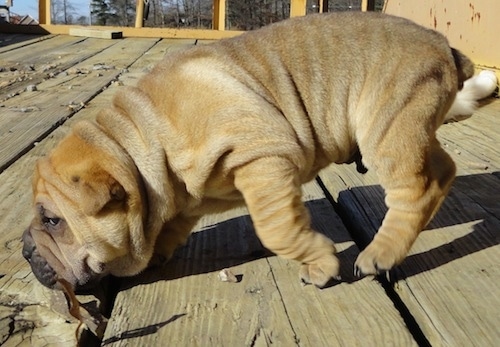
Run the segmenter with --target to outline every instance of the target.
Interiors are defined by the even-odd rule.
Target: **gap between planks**
[[[479,150],[493,146],[498,142],[498,135],[472,137],[473,142],[461,135],[464,129],[491,133],[491,129],[498,128],[498,108],[500,100],[496,100],[491,104],[486,106],[470,119],[462,123],[443,126],[440,130],[441,141],[445,144],[457,164],[459,173],[450,194],[434,219],[416,241],[407,259],[391,273],[394,292],[401,308],[410,312],[427,340],[434,345],[457,346],[465,345],[478,346],[493,346],[500,338],[500,333],[497,328],[498,314],[492,307],[500,307],[500,292],[493,279],[499,275],[497,264],[500,262],[499,249],[500,238],[496,230],[500,230],[498,198],[493,192],[500,190],[500,182],[497,169],[494,165],[487,169],[469,168],[468,163],[478,157],[496,164],[499,159],[498,152]],[[330,166],[320,174],[321,180],[333,197],[335,205],[360,245],[366,245],[376,232],[385,214],[384,194],[374,174],[370,171],[364,176],[358,175],[352,166]],[[455,139],[451,146],[449,138]]]
[[[44,155],[66,134],[70,125],[79,120],[93,118],[97,109],[108,104],[116,90],[117,86],[113,86],[102,91],[86,108],[79,111],[76,116],[58,128],[25,155],[18,159],[15,163],[0,174],[0,226],[3,231],[0,237],[1,250],[0,255],[0,311],[7,316],[0,321],[0,340],[9,345],[15,345],[28,340],[34,345],[41,345],[49,342],[60,345],[75,345],[75,331],[77,323],[66,314],[55,309],[55,303],[52,296],[55,292],[45,288],[35,279],[27,262],[22,258],[21,251],[22,246],[20,238],[22,228],[27,226],[31,218],[31,178],[35,160]],[[137,76],[144,73],[142,69],[146,67],[139,58],[129,67],[129,71],[121,75],[120,79],[126,84],[135,84]],[[148,54],[142,57],[156,56],[160,59],[174,42],[163,45],[159,44],[147,50]],[[80,302],[92,305],[106,305],[98,297],[88,296],[79,296]],[[3,305],[8,302],[8,306]],[[7,341],[2,340],[7,337]]]

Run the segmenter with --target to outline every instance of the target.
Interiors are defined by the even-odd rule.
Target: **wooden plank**
[[[0,66],[4,69],[0,74],[1,80],[0,103],[27,90],[27,86],[36,86],[46,79],[54,77],[61,72],[111,46],[113,43],[91,39],[72,38],[68,36],[59,38],[55,40],[44,41],[34,45],[21,46],[16,50],[0,53]]]
[[[443,143],[449,150],[455,161],[460,163],[459,170],[465,169],[464,173],[469,172],[477,173],[483,171],[492,172],[500,170],[500,157],[498,154],[498,143],[500,104],[500,99],[491,98],[485,101],[485,105],[475,112],[474,116],[462,122],[449,124],[442,128],[440,132]]]
[[[69,28],[69,35],[74,36],[88,37],[106,39],[119,39],[123,37],[122,31],[109,30],[99,29],[84,28],[80,27],[81,28]]]
[[[251,345],[259,339],[270,339],[279,345],[294,345],[294,337],[268,265],[264,256],[266,254],[255,235],[248,229],[249,223],[248,218],[235,218],[240,213],[236,211],[234,215],[225,215],[222,219],[234,217],[218,225],[220,215],[207,218],[204,230],[193,234],[187,246],[179,251],[169,265],[163,269],[152,269],[133,279],[123,281],[123,286],[118,295],[103,343],[110,346],[135,345],[156,345],[161,341],[165,344],[200,346],[224,346]],[[224,268],[230,268],[234,273],[242,278],[240,283],[227,283],[218,280],[217,273]],[[136,310],[136,304],[140,297],[144,307],[154,307],[154,309]],[[152,326],[158,326],[156,330],[147,329]]]
[[[5,101],[3,116],[0,120],[0,171],[33,146],[34,142],[38,141],[45,136],[66,119],[71,116],[86,103],[114,80],[120,73],[137,59],[158,40],[151,39],[131,39],[119,41],[109,48],[72,67],[75,73],[67,72],[62,76],[42,82],[37,87],[37,92],[25,93]],[[88,71],[88,73],[81,73],[81,71]],[[22,111],[27,109],[29,112]]]
[[[475,153],[476,148],[490,148],[498,144],[498,137],[481,136],[473,138],[462,136],[462,130],[473,128],[471,124],[487,133],[491,129],[498,129],[498,118],[488,124],[479,125],[483,120],[473,118],[465,122],[440,128],[441,141],[449,146],[448,138],[453,138],[453,148],[459,150],[450,152],[459,167],[460,174],[442,208],[430,225],[421,234],[412,248],[409,256],[391,275],[395,283],[394,290],[411,313],[431,344],[451,346],[494,346],[500,339],[498,327],[498,312],[495,308],[500,306],[500,292],[495,280],[500,273],[498,266],[500,259],[500,239],[497,232],[500,228],[498,198],[493,192],[500,191],[500,183],[496,168],[478,171],[465,165],[471,159],[464,155],[469,153],[481,158],[485,153]],[[355,172],[354,166],[330,166],[319,176],[337,202],[353,232],[363,245],[370,241],[380,224],[386,211],[383,192],[372,171],[363,176]],[[492,162],[498,161],[498,152],[487,152]],[[496,110],[497,105],[488,105],[481,112]]]
[[[31,177],[35,161],[49,151],[64,136],[75,121],[93,118],[98,109],[108,105],[120,84],[134,84],[137,80],[137,73],[145,74],[143,69],[149,66],[153,57],[158,60],[176,44],[193,44],[195,40],[185,41],[174,41],[164,40],[156,45],[138,60],[121,75],[119,84],[112,84],[75,115],[41,142],[26,155],[18,160],[0,175],[0,247],[0,318],[0,343],[8,346],[23,345],[28,341],[31,346],[53,345],[76,346],[75,333],[77,322],[69,316],[60,293],[45,288],[35,279],[28,264],[22,257],[20,235],[31,219]],[[100,294],[86,296],[78,294],[78,299],[85,307],[106,310],[106,294],[104,288]],[[81,344],[85,346],[88,340],[84,339]]]
[[[76,346],[75,334],[78,322],[68,314],[63,293],[44,288],[35,278],[28,264],[22,256],[21,251],[22,247],[21,236],[23,229],[29,225],[32,217],[31,177],[35,161],[42,156],[59,141],[68,129],[68,124],[56,130],[51,137],[44,140],[28,154],[0,174],[0,233],[0,318],[0,342],[6,346],[22,346],[27,343],[32,346],[43,346],[47,345]],[[86,307],[100,307],[101,303],[99,298],[91,295],[87,296],[79,295],[79,301]]]
[[[240,35],[245,31],[227,30],[194,29],[160,28],[144,27],[140,28],[130,27],[93,26],[90,28],[114,30],[122,31],[124,37],[164,38],[197,39],[219,39],[232,37]],[[0,24],[0,32],[11,33],[39,34],[42,35],[52,34],[59,35],[68,35],[71,28],[76,27],[75,25],[64,25],[60,24],[54,25],[50,24],[30,25],[18,25]]]
[[[302,286],[298,277],[299,263],[282,259],[271,254],[262,247],[253,230],[252,224],[245,207],[221,214],[207,216],[199,223],[198,230],[164,268],[151,269],[132,279],[123,279],[103,342],[109,346],[138,345],[157,345],[161,340],[163,344],[217,346],[250,346],[276,345],[280,346],[376,345],[391,341],[396,345],[416,345],[398,312],[377,283],[369,279],[355,280],[352,274],[352,265],[358,251],[346,230],[317,185],[313,182],[304,187],[304,196],[312,213],[313,226],[335,239],[338,245],[344,282],[323,290],[310,286]],[[227,267],[240,278],[240,283],[226,283],[218,280],[218,272]],[[137,301],[155,309],[137,310]],[[365,312],[361,318],[358,312]]]
[[[56,37],[53,35],[38,35],[16,34],[0,34],[0,53],[17,49],[21,47],[33,44],[42,41]]]
[[[13,50],[0,51],[0,58],[2,61],[13,62],[23,62],[26,58],[29,62],[32,59],[37,59],[34,61],[43,61],[44,57],[47,56],[53,60],[61,54],[58,51],[64,50],[76,43],[84,41],[84,39],[67,36],[52,36],[52,38],[58,37],[54,39],[36,41],[29,45],[22,45]]]
[[[287,310],[287,314],[300,345],[309,346],[386,346],[389,340],[393,346],[411,346],[416,344],[401,316],[380,285],[369,278],[360,279],[353,276],[353,265],[359,251],[339,216],[335,212],[317,184],[309,183],[304,189],[308,207],[311,213],[312,224],[315,229],[325,234],[335,241],[341,266],[342,282],[321,291],[312,286],[303,287],[298,281],[297,264],[278,257],[268,258],[283,301]]]

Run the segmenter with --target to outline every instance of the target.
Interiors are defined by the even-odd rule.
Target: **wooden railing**
[[[213,0],[212,29],[185,29],[163,28],[149,28],[144,27],[144,0],[136,0],[136,9],[135,28],[127,27],[98,27],[94,26],[91,28],[97,28],[118,29],[122,31],[124,36],[163,37],[189,38],[208,39],[214,39],[238,35],[241,31],[225,31],[226,13],[226,0]],[[68,25],[54,24],[51,23],[51,0],[39,0],[39,22],[41,27],[48,32],[56,34],[67,34],[70,28],[75,26]],[[306,6],[308,1],[304,0],[290,0],[290,17],[305,15],[307,11]],[[373,10],[375,5],[375,0],[362,0],[361,11]],[[328,3],[328,0],[317,0],[320,14]]]

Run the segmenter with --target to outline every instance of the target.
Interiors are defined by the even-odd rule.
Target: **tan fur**
[[[454,164],[434,137],[454,99],[459,85],[472,74],[472,63],[457,51],[452,52],[443,36],[402,19],[379,14],[349,13],[312,16],[290,20],[232,39],[171,54],[134,87],[122,88],[109,108],[99,113],[96,123],[81,122],[49,157],[39,163],[34,186],[35,204],[50,203],[53,212],[64,218],[78,248],[85,249],[83,256],[96,273],[111,273],[118,276],[133,275],[145,268],[155,252],[169,257],[177,246],[186,240],[195,222],[205,213],[223,210],[244,202],[248,207],[258,235],[264,245],[277,254],[303,263],[300,274],[305,281],[321,286],[338,274],[339,266],[332,241],[311,229],[309,215],[301,200],[300,185],[312,179],[328,163],[348,163],[359,150],[368,169],[376,171],[386,192],[387,214],[374,240],[359,256],[355,266],[360,273],[373,274],[390,268],[402,261],[419,233],[436,212],[447,193],[455,174]],[[66,255],[63,268],[82,261]]]

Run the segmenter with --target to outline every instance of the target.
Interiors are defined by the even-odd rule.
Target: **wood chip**
[[[466,162],[468,168],[472,169],[483,170],[487,170],[489,167],[487,163],[481,162],[477,162],[470,161]]]
[[[238,281],[237,277],[232,273],[230,269],[224,268],[226,269],[221,270],[218,275],[219,280],[223,282],[237,283]]]

